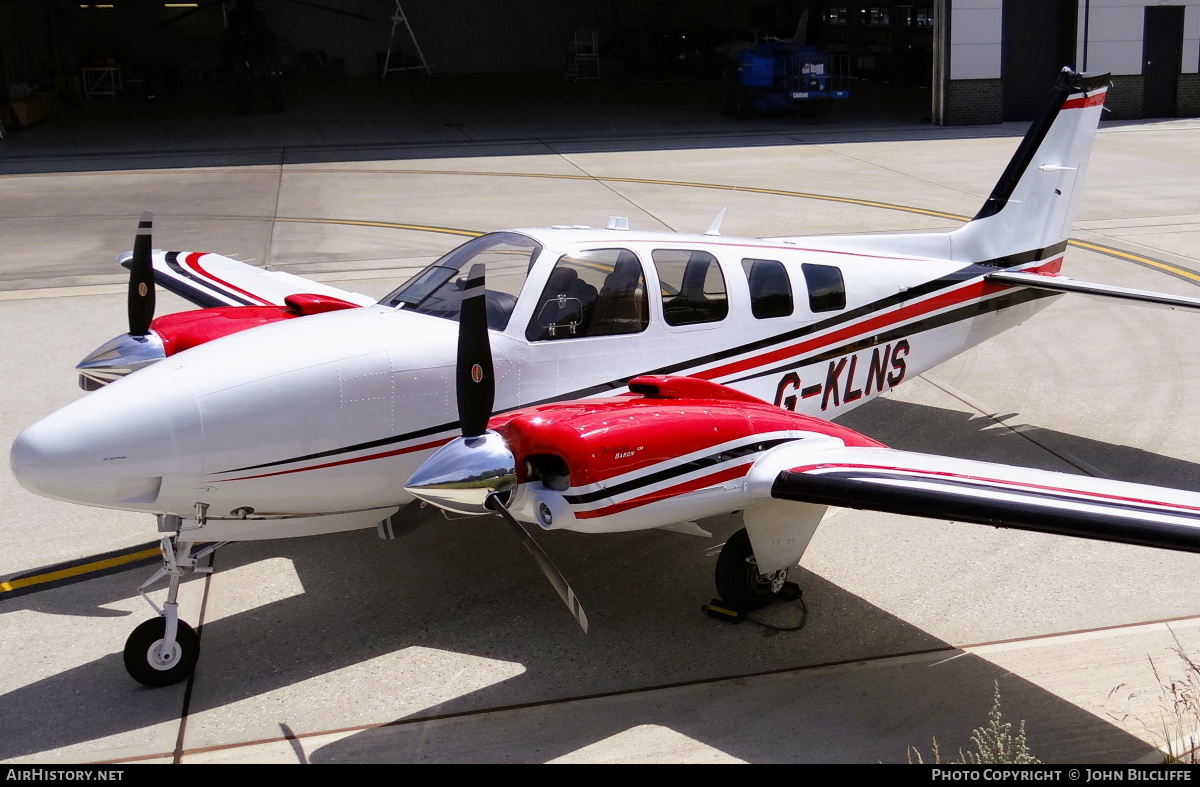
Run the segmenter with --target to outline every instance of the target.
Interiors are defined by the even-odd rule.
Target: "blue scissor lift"
[[[739,53],[736,84],[728,85],[722,97],[722,112],[745,119],[755,113],[790,110],[800,110],[813,115],[818,107],[828,102],[849,97],[845,75],[831,73],[830,64],[823,50],[813,47],[764,42]]]

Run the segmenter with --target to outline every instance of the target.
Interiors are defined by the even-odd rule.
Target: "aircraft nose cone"
[[[41,427],[44,422],[40,422],[20,433],[10,449],[10,465],[16,480],[27,490],[43,496],[51,496],[47,490],[55,484],[47,486],[48,472],[55,464],[55,458],[62,453],[61,446],[56,445],[59,441],[53,431]]]
[[[158,497],[164,477],[177,477],[193,472],[190,466],[199,464],[185,452],[186,445],[199,445],[200,419],[195,397],[190,390],[160,392],[153,397],[144,396],[133,378],[106,387],[72,403],[26,429],[15,440],[10,451],[10,462],[15,478],[26,490],[45,497],[92,506],[149,510]]]

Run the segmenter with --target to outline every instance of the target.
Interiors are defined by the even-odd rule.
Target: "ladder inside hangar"
[[[399,0],[395,0],[395,11],[391,18],[392,23],[388,49],[385,58],[382,75],[385,79],[389,73],[408,71],[424,71],[426,75],[430,75],[431,71]],[[406,66],[402,65],[391,67],[390,60],[396,44],[395,40],[397,29],[400,25],[404,26],[416,52],[419,65]]]

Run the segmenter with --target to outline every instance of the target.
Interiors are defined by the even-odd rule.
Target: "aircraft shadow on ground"
[[[499,522],[467,520],[431,522],[393,542],[379,542],[370,531],[276,542],[234,544],[219,552],[210,604],[217,605],[222,572],[279,556],[291,558],[305,593],[216,619],[202,627],[202,655],[189,705],[192,717],[415,646],[522,665],[523,673],[422,708],[404,704],[404,686],[381,686],[380,692],[396,694],[397,715],[351,723],[398,721],[739,675],[946,648],[946,643],[819,576],[799,571],[810,613],[807,627],[797,633],[776,633],[746,624],[734,627],[702,616],[698,605],[711,597],[715,547],[737,526],[733,517],[711,520],[713,541],[663,532],[590,536],[553,532],[539,538],[574,585],[590,616],[591,634],[581,634],[520,544]],[[183,687],[150,691],[132,683],[117,652],[0,695],[0,760],[31,755],[178,720]],[[828,721],[829,737],[807,742],[789,734],[807,707],[802,696],[785,696],[738,729],[728,727],[721,698],[708,707],[665,703],[647,714],[637,702],[580,726],[576,738],[560,729],[529,757],[550,760],[640,724],[661,724],[743,760],[854,759],[855,741],[871,737],[880,720],[852,709]],[[975,727],[985,722],[995,679],[1002,680],[1008,719],[1025,718],[1040,728],[1078,731],[1064,745],[1065,756],[1101,753],[1127,762],[1148,750],[1144,743],[1104,721],[977,657],[962,656],[902,704],[886,724],[900,724],[918,747],[936,734],[947,752],[968,745],[969,730],[933,729],[934,708],[957,704],[970,708]],[[974,457],[1003,460],[1015,435],[962,412],[880,400],[850,424],[903,448],[949,451],[951,445]],[[0,602],[0,611],[29,610],[85,616],[103,604],[128,598],[143,575],[129,572]],[[1197,478],[1200,466],[1135,450],[1039,429],[1040,439],[1065,441],[1088,462],[1138,470],[1149,467],[1179,478]],[[369,757],[401,760],[430,757],[438,734],[427,729],[411,741],[422,749],[371,749],[368,731],[322,747],[313,757],[317,762]],[[807,691],[855,691],[853,680],[815,679]],[[484,732],[479,746],[456,750],[459,759],[489,759]],[[536,713],[508,733],[537,735]],[[96,625],[134,627],[140,615],[125,621],[96,621]],[[299,734],[340,725],[303,729],[283,718]],[[261,738],[279,734],[264,726]]]

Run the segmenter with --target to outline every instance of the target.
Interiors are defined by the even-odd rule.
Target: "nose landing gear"
[[[193,671],[199,655],[199,639],[193,628],[183,621],[176,621],[176,630],[169,646],[166,637],[167,621],[165,617],[157,617],[145,621],[135,628],[127,640],[124,650],[124,664],[129,674],[140,683],[149,687],[159,687],[174,684],[186,678]]]
[[[159,616],[146,621],[135,628],[126,641],[123,654],[124,665],[132,678],[149,687],[160,687],[177,683],[192,673],[199,656],[199,637],[193,628],[178,617],[178,591],[184,573],[210,573],[214,569],[197,565],[198,561],[222,546],[224,542],[207,546],[191,556],[192,543],[180,541],[176,536],[163,537],[161,544],[164,565],[137,589]],[[146,595],[146,589],[165,576],[169,579],[167,598],[161,609]]]

